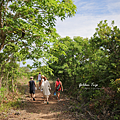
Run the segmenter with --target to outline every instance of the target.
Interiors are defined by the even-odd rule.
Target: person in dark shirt
[[[28,84],[28,85],[30,89],[31,99],[32,97],[34,102],[35,100],[35,88],[36,84],[35,81],[34,81],[32,76],[29,78],[31,79]]]

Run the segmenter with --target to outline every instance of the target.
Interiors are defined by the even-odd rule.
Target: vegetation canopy
[[[1,0],[0,5],[0,60],[1,64],[0,69],[1,73],[1,79],[3,75],[2,75],[5,68],[6,63],[10,62],[22,61],[27,59],[31,59],[35,62],[34,67],[38,66],[37,67],[41,65],[41,64],[38,60],[45,55],[43,52],[44,50],[48,50],[50,46],[50,44],[49,43],[57,41],[57,39],[59,36],[56,31],[55,26],[57,18],[61,18],[59,19],[64,20],[68,17],[72,17],[75,13],[76,11],[76,7],[73,3],[72,0],[61,0],[63,1],[55,0]],[[1,80],[0,81],[1,84]]]

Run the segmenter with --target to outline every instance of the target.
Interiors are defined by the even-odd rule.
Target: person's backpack
[[[54,95],[56,95],[56,92],[54,90]]]
[[[56,91],[58,91],[61,85],[60,82],[58,86],[57,85]]]

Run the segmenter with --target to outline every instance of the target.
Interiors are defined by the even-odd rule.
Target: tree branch
[[[10,0],[8,0],[6,5],[4,14],[3,19],[3,25],[4,23],[4,18],[7,11],[7,7]]]
[[[20,17],[18,16],[22,14],[19,13],[16,13],[13,19],[18,18],[16,17]]]
[[[0,48],[0,52],[4,46],[5,39],[5,35],[3,31],[4,30],[1,30],[0,35],[1,38],[0,43],[1,43]],[[1,2],[0,11],[0,28],[3,28],[2,16],[2,12],[3,6],[2,6],[4,2],[4,0]]]
[[[17,40],[13,41],[15,40],[7,41],[5,44],[5,45],[9,43],[9,42],[14,43],[14,42],[18,42],[18,38]]]

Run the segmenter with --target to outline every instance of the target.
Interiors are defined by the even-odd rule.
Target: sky
[[[74,0],[74,3],[77,7],[77,11],[74,17],[68,18],[65,19],[67,20],[62,21],[59,19],[57,19],[56,26],[57,33],[63,38],[64,37],[68,36],[72,38],[76,36],[79,36],[84,38],[88,38],[92,37],[95,32],[95,28],[96,28],[98,23],[102,20],[107,20],[109,25],[111,24],[112,20],[114,20],[115,24],[119,29],[120,27],[120,0]],[[32,63],[32,61],[28,60],[26,62],[31,65]],[[26,66],[26,64],[24,65],[21,64],[23,63],[20,63],[20,66]]]
[[[87,37],[88,38],[92,37],[95,32],[95,28],[96,28],[98,23],[102,20],[107,20],[109,25],[111,24],[112,20],[114,20],[115,24],[119,29],[120,27],[120,0],[74,0],[74,3],[77,7],[77,11],[74,17],[70,18],[65,19],[67,20],[61,21],[59,18],[56,25],[57,32],[61,37],[65,37],[68,36],[72,38],[75,36],[79,36],[85,38]]]

